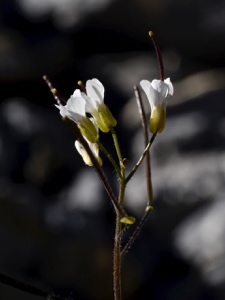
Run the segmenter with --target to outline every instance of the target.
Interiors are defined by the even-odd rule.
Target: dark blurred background
[[[44,74],[48,75],[61,94],[68,98],[77,86],[77,81],[98,78],[106,88],[105,100],[118,121],[117,131],[123,155],[129,159],[128,172],[136,162],[144,148],[140,119],[132,87],[143,79],[160,78],[155,53],[147,31],[153,30],[161,47],[166,77],[170,77],[175,86],[175,93],[168,106],[166,129],[157,138],[151,152],[155,209],[141,235],[126,257],[123,267],[123,283],[124,299],[181,300],[225,300],[225,188],[225,104],[225,1],[130,0],[0,0],[0,120],[1,124],[0,139],[0,273],[29,283],[67,299],[112,299],[112,253],[114,229],[114,211],[101,184],[93,169],[84,165],[74,146],[75,137],[61,120],[58,110],[54,106],[54,100],[42,78]],[[140,219],[146,204],[145,171],[142,167],[128,186],[126,197],[126,207],[131,214]],[[40,298],[14,289],[0,283],[0,300],[35,300]],[[117,192],[117,179],[107,160],[103,158],[105,171],[113,187]],[[115,155],[110,135],[101,134],[101,142]],[[150,110],[144,95],[147,117]]]

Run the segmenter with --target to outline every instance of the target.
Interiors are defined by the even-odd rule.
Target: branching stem
[[[98,143],[99,147],[104,153],[111,163],[117,173],[120,178],[121,178],[121,173],[120,169],[115,161],[112,157],[110,153],[108,151],[103,145],[100,141],[96,142]]]
[[[157,132],[153,134],[149,142],[140,158],[137,163],[134,167],[133,169],[128,176],[127,176],[125,181],[126,183],[127,184],[129,180],[130,180],[141,164],[147,153],[152,145],[157,134]]]
[[[141,117],[142,122],[142,126],[143,130],[145,147],[148,145],[148,141],[149,139],[148,135],[148,131],[146,119],[145,115],[146,116],[142,100],[139,89],[137,86],[134,86],[134,90],[138,107],[139,113]],[[147,193],[148,205],[152,205],[153,194],[152,190],[151,171],[151,166],[150,155],[149,150],[146,154],[146,175]]]

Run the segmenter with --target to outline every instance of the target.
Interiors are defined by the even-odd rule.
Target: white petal
[[[140,84],[146,95],[148,98],[150,87],[151,89],[151,82],[147,80],[142,80],[140,83]]]
[[[83,147],[81,143],[77,140],[76,139],[74,146],[75,144],[76,150],[77,150],[80,155],[82,150],[83,151],[84,148]]]
[[[173,86],[170,80],[170,78],[167,78],[164,82],[161,80],[156,80],[156,79],[151,82],[144,80],[141,81],[140,84],[145,92],[150,103],[151,109],[152,112],[157,105],[164,106],[165,106],[168,100],[169,96],[172,96],[174,91]]]
[[[87,97],[85,98],[86,104],[86,111],[90,113],[92,113],[92,112],[97,110],[98,108],[98,103],[92,98]]]
[[[82,93],[81,93],[80,89],[76,89],[71,97],[81,97]]]
[[[71,115],[75,114],[76,115],[85,116],[85,108],[86,104],[84,98],[72,95],[68,101],[66,105],[66,107],[68,111]]]
[[[62,105],[55,105],[59,110],[60,111],[60,115],[63,117],[67,116],[68,118],[68,112],[66,107]]]
[[[140,84],[146,95],[151,107],[151,109],[152,111],[157,103],[158,97],[158,92],[152,88],[151,82],[147,80],[142,80],[140,83]]]
[[[168,78],[165,80],[164,81],[168,86],[168,95],[172,96],[174,92],[174,88],[172,82],[171,84],[170,78]]]
[[[86,89],[88,97],[94,100],[95,102],[100,103],[104,102],[104,87],[101,82],[97,79],[93,78],[95,79],[89,80],[86,83]]]
[[[80,142],[76,140],[75,142],[75,146],[79,154],[82,156],[84,163],[90,166],[93,166],[93,164],[87,152],[83,146]],[[85,139],[87,142],[92,152],[98,161],[101,166],[102,164],[102,162],[100,157],[99,156],[99,148],[97,143],[91,143],[86,139]]]
[[[89,156],[81,143],[77,140],[75,142],[75,146],[79,154],[82,156],[83,160],[85,163],[86,164],[90,166],[94,165],[93,164]]]
[[[167,84],[160,80],[153,80],[151,83],[153,89],[157,91],[158,92],[160,97],[165,98],[167,96],[168,92],[168,84]]]

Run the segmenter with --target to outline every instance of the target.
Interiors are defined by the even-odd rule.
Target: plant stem
[[[141,220],[139,224],[135,230],[132,235],[129,239],[127,243],[124,247],[121,253],[121,260],[123,259],[125,255],[131,247],[140,233],[145,223],[146,222],[149,215],[152,210],[147,210],[149,211],[146,211]]]
[[[164,80],[164,69],[162,57],[160,49],[154,34],[153,31],[149,31],[149,36],[151,37],[155,50],[156,54],[159,67],[160,73],[160,78],[163,82]]]
[[[122,163],[123,160],[119,145],[118,139],[115,131],[112,127],[110,129],[113,139],[117,154],[120,164],[120,167],[124,166],[123,165],[123,161]],[[122,169],[121,170],[122,172]]]
[[[149,141],[147,125],[145,114],[145,112],[141,96],[139,88],[136,86],[134,86],[134,90],[138,107],[139,113],[141,117],[142,123],[142,127],[143,129],[145,148],[148,144],[148,139]],[[146,177],[147,189],[147,193],[148,205],[152,205],[153,193],[152,189],[151,170],[151,163],[149,150],[146,154]]]
[[[114,269],[113,276],[114,296],[114,300],[121,300],[122,298],[121,283],[121,262],[122,264],[121,255],[121,235],[122,229],[121,216],[119,212],[117,212],[116,215],[116,226],[115,231],[114,246],[113,265]],[[120,206],[123,207],[124,198],[125,192],[125,183],[124,176],[120,181],[120,188],[118,200]]]
[[[62,119],[68,124],[68,125],[84,148],[87,152],[89,156],[90,157],[94,167],[101,180],[110,199],[114,207],[116,212],[119,212],[120,216],[127,216],[127,215],[123,208],[119,205],[117,197],[115,196],[109,183],[103,171],[94,155],[86,141],[75,123],[66,117]]]
[[[129,180],[130,180],[141,164],[147,153],[152,145],[157,134],[157,132],[153,134],[149,142],[140,158],[136,165],[135,165],[133,169],[127,177],[125,181],[126,183],[127,184]]]
[[[117,211],[116,216],[116,223],[115,234],[114,243],[113,262],[113,278],[114,296],[114,300],[120,300],[122,299],[121,282],[121,231],[122,225],[120,221],[121,217],[119,213]]]
[[[121,173],[120,169],[113,158],[112,157],[110,153],[108,151],[102,144],[99,140],[98,142],[97,142],[100,148],[104,153],[109,160],[113,166],[119,177],[121,178]]]
[[[47,298],[48,294],[48,293],[34,286],[23,282],[5,275],[1,273],[0,274],[0,282],[1,282],[7,285],[17,289],[34,295],[43,297]]]
[[[116,215],[116,223],[115,232],[114,245],[113,266],[114,270],[113,275],[114,296],[114,300],[121,300],[122,298],[121,281],[121,261],[122,263],[121,256],[121,235],[122,229],[121,216],[119,212],[117,210]],[[111,132],[113,139],[115,147],[119,161],[120,167],[120,185],[119,192],[118,203],[120,207],[123,207],[124,203],[125,187],[126,187],[125,176],[125,167],[123,163],[123,160],[117,136],[115,131],[112,127]]]

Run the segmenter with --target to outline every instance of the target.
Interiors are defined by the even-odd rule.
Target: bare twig
[[[44,82],[45,81],[49,88],[51,92],[52,93],[55,100],[58,105],[66,104],[67,100],[60,94],[59,93],[57,89],[53,87],[52,83],[48,77],[46,76],[48,75],[44,75],[43,78]]]
[[[160,78],[163,82],[164,80],[164,69],[163,62],[160,49],[157,41],[155,38],[155,36],[153,32],[154,31],[149,31],[149,35],[152,40],[155,50],[157,58],[159,68],[160,72]]]
[[[147,196],[148,200],[147,204],[147,208],[139,224],[136,228],[132,235],[123,249],[121,253],[121,259],[123,259],[125,254],[126,254],[133,244],[140,233],[149,215],[153,208],[152,203],[152,199],[153,195],[152,190],[151,173],[150,156],[149,149],[153,142],[157,133],[153,134],[149,143],[148,142],[148,132],[144,109],[142,101],[140,94],[140,92],[137,86],[134,86],[134,90],[138,107],[142,122],[143,132],[144,134],[145,150],[140,160],[138,161],[142,161],[145,154],[146,160],[146,170],[147,192]],[[141,165],[138,163],[130,174],[127,178],[127,182],[129,180],[136,170],[136,166],[137,166]]]
[[[141,164],[147,153],[152,145],[157,134],[157,132],[155,132],[151,137],[150,141],[149,142],[141,156],[137,163],[134,167],[132,171],[130,173],[126,178],[126,183],[128,183],[128,182],[132,177],[135,173]]]
[[[125,255],[129,250],[133,244],[136,240],[136,239],[140,233],[143,227],[146,222],[149,215],[152,210],[147,210],[143,216],[139,224],[136,228],[132,235],[129,239],[129,240],[121,252],[121,259],[123,259]]]
[[[7,285],[17,289],[34,295],[43,297],[47,298],[49,295],[47,292],[40,289],[32,285],[28,284],[16,279],[12,278],[1,273],[0,274],[0,282]]]
[[[146,120],[144,108],[142,100],[139,89],[137,86],[134,86],[134,90],[138,107],[140,116],[141,116],[143,132],[144,134],[144,138],[145,148],[148,144],[148,139],[149,141],[147,124]],[[153,195],[152,189],[151,172],[150,155],[149,150],[146,154],[146,173],[147,191],[148,205],[152,205],[152,201]]]

